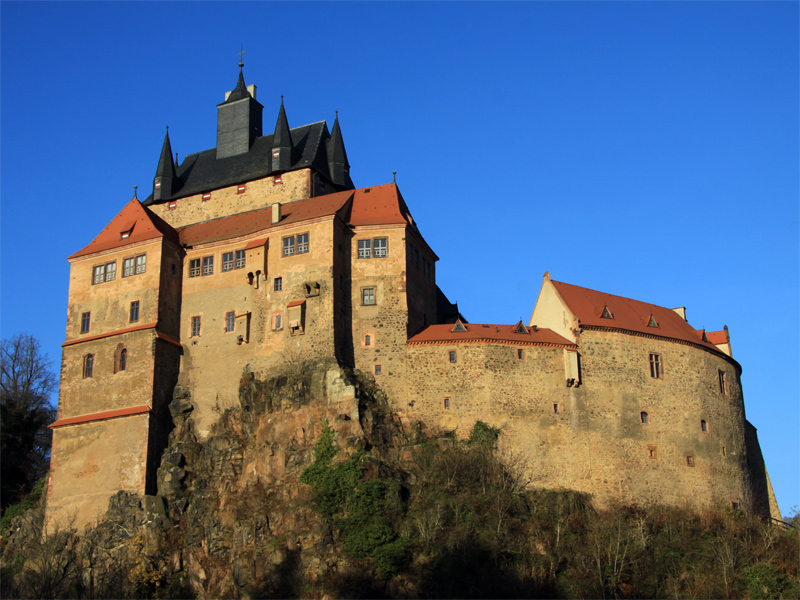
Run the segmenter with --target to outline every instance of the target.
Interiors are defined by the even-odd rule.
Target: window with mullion
[[[309,234],[307,233],[297,235],[297,254],[308,253],[309,251]]]
[[[366,259],[371,258],[371,239],[365,239],[363,240],[358,240],[358,259]]]
[[[201,274],[201,270],[200,259],[191,259],[189,263],[189,278],[195,277],[199,277]]]
[[[243,250],[235,250],[235,269],[239,269],[244,268],[246,264],[245,251]]]
[[[146,255],[140,255],[135,258],[135,273],[138,274],[144,273],[146,269]]]
[[[226,252],[228,253],[223,253],[222,258],[222,271],[225,272],[233,270],[234,261],[233,256],[233,252]]]
[[[283,250],[282,254],[284,257],[291,256],[295,254],[295,240],[293,236],[283,238],[282,243],[282,250]]]
[[[380,258],[388,256],[388,242],[387,238],[376,238],[373,242],[373,253],[375,258]]]
[[[207,256],[202,258],[202,276],[213,275],[214,265],[214,256]]]
[[[128,258],[123,260],[123,271],[122,276],[127,277],[131,276],[135,274],[135,265],[134,258]]]

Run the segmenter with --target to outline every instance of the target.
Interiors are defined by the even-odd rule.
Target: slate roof
[[[599,327],[624,330],[665,338],[680,340],[704,346],[719,351],[714,344],[702,340],[702,332],[699,336],[697,331],[672,309],[552,280],[553,285],[582,326]],[[601,317],[606,306],[614,318]],[[657,327],[647,326],[652,315]]]
[[[576,349],[577,345],[549,329],[528,327],[528,333],[517,333],[517,325],[469,324],[464,323],[465,332],[453,332],[454,324],[443,324],[431,325],[413,336],[406,342],[410,345],[419,345],[428,343],[439,344],[480,343],[498,343],[518,345],[544,345]]]
[[[89,245],[68,257],[68,260],[94,253],[122,247],[139,242],[162,237],[166,237],[177,244],[179,240],[177,232],[166,222],[140,203],[137,199],[133,198],[112,220]],[[129,232],[129,237],[121,239],[122,232]]]
[[[215,148],[186,156],[177,168],[177,177],[181,183],[176,193],[159,201],[163,202],[267,177],[276,172],[271,169],[271,157],[274,133],[256,138],[248,153],[217,159]],[[327,155],[327,145],[330,135],[325,120],[291,129],[291,139],[293,143],[296,160],[290,167],[290,171],[311,167],[324,177],[333,182]],[[146,206],[154,203],[152,194],[142,203]],[[353,189],[352,181],[348,174],[345,188]]]

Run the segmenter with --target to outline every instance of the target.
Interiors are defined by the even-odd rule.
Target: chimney
[[[687,321],[686,314],[686,308],[684,307],[678,307],[671,309],[675,312],[685,321]]]
[[[277,224],[281,219],[281,204],[278,202],[272,205],[272,223]]]

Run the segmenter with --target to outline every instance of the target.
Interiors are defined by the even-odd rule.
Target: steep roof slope
[[[429,326],[409,339],[407,344],[442,343],[450,344],[478,342],[493,343],[505,343],[523,345],[529,344],[576,348],[574,343],[549,329],[543,328],[524,327],[520,329],[518,325],[474,324],[462,324],[463,331],[457,331],[453,324],[438,324]]]
[[[716,346],[699,338],[695,329],[672,309],[553,280],[552,284],[582,326],[612,328],[695,343],[717,350]],[[606,308],[611,318],[602,316]]]
[[[105,251],[156,238],[165,237],[176,243],[179,243],[178,234],[171,226],[144,206],[134,197],[112,220],[91,243],[81,250],[68,257],[69,260],[97,252]]]

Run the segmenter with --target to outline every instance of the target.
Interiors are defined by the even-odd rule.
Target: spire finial
[[[137,194],[138,186],[139,185],[135,185],[134,188],[134,194],[133,199],[139,200],[138,199]]]
[[[243,59],[243,55],[247,52],[243,50],[243,45],[242,43],[240,47],[241,49],[240,53],[237,53],[240,58],[239,63],[240,70],[244,66]]]
[[[394,171],[393,172],[393,184],[397,185],[396,184],[396,173],[398,172]]]

